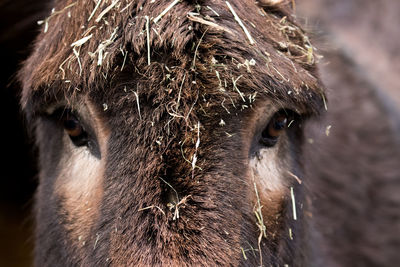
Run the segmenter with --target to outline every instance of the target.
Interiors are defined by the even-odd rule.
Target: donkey
[[[318,178],[323,176],[327,181],[339,177],[321,174],[321,167],[306,162],[318,162],[319,149],[312,146],[303,147],[305,124],[327,109],[327,103],[324,88],[317,74],[315,49],[306,34],[298,25],[292,13],[294,1],[259,1],[247,0],[215,1],[178,1],[108,0],[88,1],[55,0],[51,14],[41,22],[42,30],[35,42],[34,49],[19,74],[22,87],[21,104],[35,132],[39,154],[40,183],[36,195],[36,228],[35,265],[40,266],[69,265],[192,266],[314,266],[339,264],[329,249],[339,243],[325,242],[324,237],[333,237],[321,230],[321,223],[327,223],[326,230],[335,223],[324,219],[331,200],[314,204],[314,191],[329,190]],[[349,265],[352,254],[348,254],[345,262]],[[315,134],[311,126],[307,134]]]

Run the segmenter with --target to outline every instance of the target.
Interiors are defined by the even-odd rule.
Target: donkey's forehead
[[[24,88],[22,101],[27,101],[33,91],[64,82],[64,86],[58,86],[65,91],[90,90],[95,83],[97,88],[102,80],[104,85],[128,70],[138,74],[151,73],[155,63],[166,65],[161,80],[168,78],[170,68],[179,68],[183,76],[191,82],[188,86],[199,86],[198,79],[202,80],[201,87],[217,93],[228,94],[230,98],[237,99],[256,93],[268,93],[282,101],[303,103],[313,105],[322,94],[320,84],[314,73],[314,59],[313,48],[304,32],[292,22],[288,13],[275,7],[270,10],[263,9],[252,0],[230,1],[199,1],[197,5],[189,1],[164,1],[100,0],[96,1],[57,1],[51,15],[40,23],[44,25],[35,46],[35,52],[27,61],[20,75]]]

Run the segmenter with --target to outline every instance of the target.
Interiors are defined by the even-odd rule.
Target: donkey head
[[[144,1],[140,0],[90,1],[57,0],[51,14],[43,22],[43,28],[34,46],[34,51],[20,72],[20,79],[23,85],[22,106],[35,130],[40,159],[40,183],[36,197],[36,265],[68,264],[157,265],[279,265],[304,262],[307,255],[305,221],[303,214],[307,211],[301,180],[301,163],[299,159],[303,123],[309,117],[319,112],[323,103],[323,91],[315,72],[313,48],[303,30],[297,26],[291,14],[291,2],[242,0],[222,1]]]

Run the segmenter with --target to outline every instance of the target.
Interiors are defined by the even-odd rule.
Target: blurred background
[[[32,245],[32,218],[31,213],[33,193],[37,184],[36,175],[34,150],[19,109],[18,96],[21,90],[15,80],[15,74],[19,66],[29,53],[34,37],[38,31],[37,21],[45,17],[48,9],[44,0],[0,0],[0,107],[2,116],[1,141],[2,158],[1,162],[0,197],[0,266],[30,266]],[[314,40],[314,45],[319,48],[318,53],[324,56],[320,63],[321,75],[326,84],[333,85],[330,66],[332,60],[338,56],[357,69],[356,73],[363,82],[377,90],[380,98],[398,115],[400,102],[400,54],[398,50],[400,46],[400,0],[296,0],[296,11],[298,19],[310,33]],[[327,90],[335,90],[330,85]]]
[[[318,37],[316,45],[323,51],[331,52],[332,51],[345,54],[363,73],[365,79],[372,84],[380,89],[384,90],[395,102],[398,106],[400,103],[400,85],[399,81],[400,67],[400,54],[398,50],[400,47],[400,33],[399,29],[400,17],[400,1],[395,0],[297,0],[297,14],[302,20],[308,30]],[[320,69],[324,71],[324,65]],[[326,61],[321,63],[330,64]]]
[[[15,74],[22,60],[26,58],[29,53],[29,49],[38,29],[36,21],[43,17],[45,10],[43,1],[17,0],[0,0],[0,112],[2,118],[1,137],[1,153],[0,204],[0,266],[31,266],[32,236],[32,222],[31,214],[32,198],[36,183],[35,157],[31,148],[32,143],[25,129],[24,121],[19,111],[18,96],[20,89],[15,81]]]

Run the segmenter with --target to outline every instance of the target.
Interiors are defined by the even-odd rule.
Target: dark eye
[[[84,130],[78,118],[74,115],[70,109],[67,109],[62,111],[60,119],[60,122],[73,143],[77,146],[83,146],[87,145],[88,141],[88,136],[86,132]]]
[[[280,136],[284,133],[288,126],[291,122],[293,118],[292,112],[283,110],[282,111],[276,112],[270,120],[264,130],[262,131],[261,136],[260,143],[267,147],[272,147],[277,143]]]

